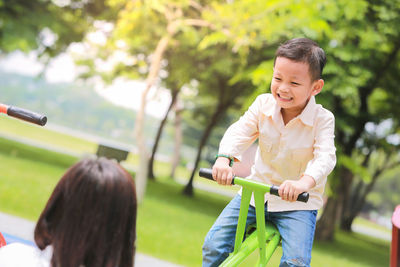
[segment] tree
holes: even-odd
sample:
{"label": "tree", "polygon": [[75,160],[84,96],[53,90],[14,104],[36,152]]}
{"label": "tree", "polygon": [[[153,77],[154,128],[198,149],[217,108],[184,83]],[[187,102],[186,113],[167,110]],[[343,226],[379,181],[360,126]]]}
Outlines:
{"label": "tree", "polygon": [[181,112],[182,114],[183,108],[181,107],[180,100],[176,101],[173,108],[175,116],[174,121],[174,151],[172,154],[171,167],[171,171],[170,176],[173,180],[175,177],[176,170],[179,164],[181,156],[182,136],[182,117]]}
{"label": "tree", "polygon": [[[350,7],[346,1],[337,1],[330,9],[330,16],[326,17],[330,24],[334,33],[332,40],[324,41],[328,56],[327,73],[327,83],[324,104],[332,109],[336,117],[336,141],[339,158],[351,158],[355,155],[364,155],[368,160],[368,155],[380,150],[379,146],[368,141],[366,130],[366,125],[371,122],[378,124],[388,119],[392,120],[395,133],[398,126],[399,109],[397,101],[398,89],[394,82],[399,69],[400,32],[398,28],[400,8],[399,1],[353,1]],[[371,163],[367,161],[359,164],[344,164],[340,160],[331,185],[337,194],[330,196],[322,216],[317,226],[316,239],[333,240],[336,222],[340,221],[342,228],[349,231],[353,215],[347,210],[351,205],[352,192],[358,192],[357,185],[353,191],[351,190],[359,167]],[[368,176],[378,178],[373,172]],[[391,166],[381,165],[386,168]]]}
{"label": "tree", "polygon": [[[363,207],[361,213],[365,214],[370,213],[367,215],[379,214],[380,216],[384,216],[391,217],[396,207],[400,202],[400,194],[390,194],[387,192],[396,192],[400,191],[400,181],[398,178],[398,174],[400,170],[400,165],[381,174],[381,176],[377,182],[372,192],[368,194],[365,205]],[[397,158],[400,155],[396,155]]]}
{"label": "tree", "polygon": [[64,4],[58,4],[54,1],[47,0],[41,1],[19,0],[0,0],[0,15],[1,19],[0,30],[0,53],[9,53],[16,50],[27,52],[35,50],[46,62],[65,50],[71,42],[80,42],[92,26],[92,21],[101,18],[106,18],[110,19],[113,15],[111,11],[104,13],[105,8],[104,1],[99,0],[87,1],[80,1],[74,0]]}
{"label": "tree", "polygon": [[[391,171],[397,169],[400,165],[400,160],[398,152],[398,148],[387,144],[385,150],[385,145],[380,146],[375,150],[369,150],[366,155],[362,155],[362,163],[358,166],[350,166],[354,164],[353,160],[345,157],[342,158],[346,161],[345,165],[349,164],[348,168],[354,170],[358,170],[358,172],[352,171],[356,179],[352,188],[348,205],[343,207],[343,212],[340,224],[341,229],[348,231],[351,231],[351,226],[356,216],[360,213],[366,202],[367,197],[371,192],[378,180],[379,179]],[[354,155],[352,158],[356,158]]]}
{"label": "tree", "polygon": [[148,162],[148,169],[147,171],[149,180],[150,179],[155,179],[154,170],[153,171],[155,157],[161,137],[164,127],[166,124],[170,112],[176,104],[179,92],[179,89],[176,89],[176,86],[175,88],[171,90],[172,96],[172,98],[169,106],[167,111],[158,128],[157,132],[153,145],[149,161]]}
{"label": "tree", "polygon": [[[146,185],[148,166],[148,154],[143,129],[145,117],[145,110],[147,99],[147,95],[151,87],[157,83],[159,78],[159,72],[162,67],[164,55],[172,43],[177,43],[176,35],[194,27],[210,27],[210,24],[200,18],[203,7],[201,2],[188,0],[174,1],[164,1],[160,0],[148,1],[136,1],[116,0],[111,2],[114,9],[118,7],[122,8],[117,19],[110,43],[110,48],[116,48],[122,40],[127,48],[126,49],[130,54],[137,55],[144,55],[148,62],[145,61],[146,70],[141,72],[146,74],[145,89],[142,93],[141,98],[141,105],[136,119],[135,128],[135,135],[139,153],[139,168],[136,175],[137,191],[139,202],[143,197]],[[115,78],[115,74],[127,74],[130,68],[126,68],[126,66],[117,66],[109,76],[111,80]]]}
{"label": "tree", "polygon": [[170,88],[171,94],[171,103],[163,119],[160,124],[153,146],[152,152],[148,164],[148,175],[150,179],[154,178],[154,174],[153,170],[154,160],[163,129],[165,125],[171,110],[176,104],[181,88],[185,86],[189,88],[191,80],[193,80],[197,71],[199,71],[194,67],[197,54],[193,52],[197,50],[197,46],[201,38],[201,31],[194,29],[186,29],[185,31],[176,35],[174,44],[169,50],[165,52],[165,59],[168,63],[164,69],[168,74],[166,78],[163,79],[162,83],[166,88]]}
{"label": "tree", "polygon": [[189,181],[185,187],[184,194],[189,195],[193,195],[193,182],[196,171],[201,158],[203,148],[206,144],[208,139],[211,134],[212,130],[217,124],[224,116],[229,107],[235,104],[235,101],[242,95],[247,93],[251,88],[249,84],[243,83],[237,83],[234,85],[229,84],[230,80],[230,76],[225,76],[213,70],[214,78],[212,81],[206,82],[204,81],[200,83],[203,86],[208,86],[213,90],[208,93],[217,98],[216,104],[213,111],[211,115],[205,117],[205,124],[206,126],[201,137],[197,150],[197,154]]}

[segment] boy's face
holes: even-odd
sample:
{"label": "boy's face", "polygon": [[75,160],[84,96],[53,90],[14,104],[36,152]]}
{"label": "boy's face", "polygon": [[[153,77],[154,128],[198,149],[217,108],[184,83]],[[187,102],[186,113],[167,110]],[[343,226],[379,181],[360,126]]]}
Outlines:
{"label": "boy's face", "polygon": [[300,114],[308,102],[311,96],[318,94],[321,90],[324,83],[322,79],[313,81],[309,72],[309,67],[307,63],[293,61],[287,58],[282,57],[278,57],[275,62],[274,70],[271,85],[271,92],[280,107],[286,111],[296,115]]}

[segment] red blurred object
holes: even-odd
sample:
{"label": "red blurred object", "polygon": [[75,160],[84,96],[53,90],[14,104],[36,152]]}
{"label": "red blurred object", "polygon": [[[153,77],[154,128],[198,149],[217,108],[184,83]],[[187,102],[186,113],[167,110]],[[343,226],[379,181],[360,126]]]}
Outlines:
{"label": "red blurred object", "polygon": [[400,205],[398,205],[395,209],[395,210],[392,217],[392,237],[391,250],[390,267],[400,267],[400,216]]}
{"label": "red blurred object", "polygon": [[7,113],[8,106],[4,104],[0,103],[0,113],[8,114]]}
{"label": "red blurred object", "polygon": [[6,243],[5,239],[1,233],[0,231],[0,247],[7,245],[6,244]]}

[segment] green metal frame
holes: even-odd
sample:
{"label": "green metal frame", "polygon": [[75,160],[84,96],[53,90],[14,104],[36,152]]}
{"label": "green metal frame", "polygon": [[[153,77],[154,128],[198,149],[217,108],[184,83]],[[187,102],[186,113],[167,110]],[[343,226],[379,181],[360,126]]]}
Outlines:
{"label": "green metal frame", "polygon": [[[220,266],[237,266],[258,247],[259,251],[259,259],[256,266],[266,266],[266,265],[280,242],[280,234],[276,227],[270,223],[265,223],[264,198],[265,193],[269,193],[271,186],[238,177],[234,177],[234,184],[242,186],[242,194],[241,203],[235,241],[234,251],[229,256]],[[244,242],[243,242],[249,205],[252,194],[254,195],[256,214],[256,230],[246,238]]]}

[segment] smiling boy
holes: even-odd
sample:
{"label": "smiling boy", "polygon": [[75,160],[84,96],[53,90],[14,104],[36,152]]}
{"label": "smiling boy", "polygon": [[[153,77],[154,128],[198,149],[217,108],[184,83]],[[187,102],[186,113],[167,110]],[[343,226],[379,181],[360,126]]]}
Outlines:
{"label": "smiling boy", "polygon": [[[309,266],[311,261],[311,252],[315,229],[317,210],[323,206],[322,196],[328,175],[333,169],[336,163],[334,140],[334,115],[316,103],[314,97],[322,90],[324,83],[321,76],[326,62],[325,52],[314,41],[304,38],[296,38],[288,41],[280,46],[275,54],[274,70],[271,85],[271,94],[263,94],[259,96],[240,119],[229,127],[221,141],[216,161],[213,167],[213,177],[219,184],[226,185],[231,184],[233,173],[231,166],[234,161],[240,161],[242,153],[258,138],[258,148],[249,179],[279,186],[280,197],[265,194],[265,219],[275,224],[281,233],[283,253],[280,266]],[[217,266],[232,252],[240,206],[240,191],[225,208],[206,236],[203,248],[203,266]],[[247,225],[255,222],[254,202],[252,199],[247,218]],[[311,194],[308,203],[295,202],[299,194],[306,191]]]}

